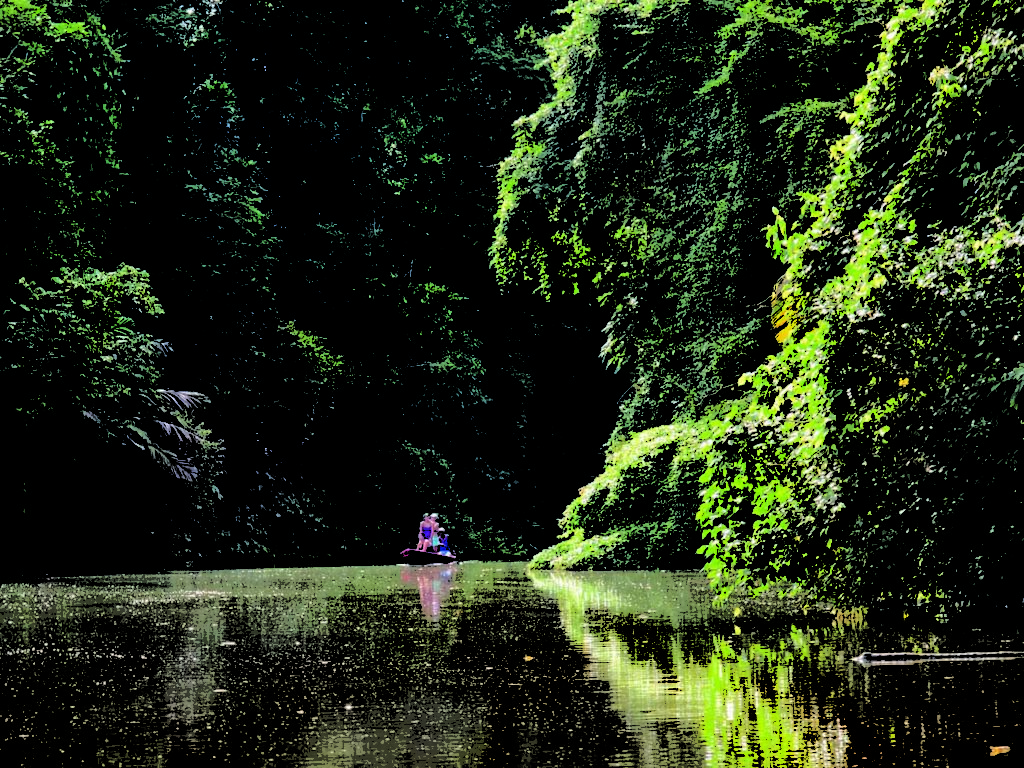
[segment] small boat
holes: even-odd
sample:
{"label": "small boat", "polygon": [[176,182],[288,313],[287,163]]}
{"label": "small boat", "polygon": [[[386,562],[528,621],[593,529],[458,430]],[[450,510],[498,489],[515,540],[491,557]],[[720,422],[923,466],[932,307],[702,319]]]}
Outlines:
{"label": "small boat", "polygon": [[423,564],[452,563],[457,561],[457,557],[452,554],[443,554],[431,551],[424,551],[410,548],[404,550],[400,553],[405,563],[423,565]]}

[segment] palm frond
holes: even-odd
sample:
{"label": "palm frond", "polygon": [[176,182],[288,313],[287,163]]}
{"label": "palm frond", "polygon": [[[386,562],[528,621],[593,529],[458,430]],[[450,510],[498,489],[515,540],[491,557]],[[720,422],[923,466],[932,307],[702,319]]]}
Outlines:
{"label": "palm frond", "polygon": [[134,424],[129,423],[124,426],[130,431],[137,434],[142,440],[144,444],[139,442],[128,433],[126,436],[128,440],[137,447],[144,450],[148,447],[152,450],[153,444],[146,432]]}
{"label": "palm frond", "polygon": [[168,356],[172,349],[170,342],[167,342],[160,339],[151,339],[149,345],[151,350],[154,350],[164,356]]}
{"label": "palm frond", "polygon": [[189,458],[180,458],[173,452],[162,448],[156,444],[150,443],[147,449],[154,460],[167,468],[174,477],[191,482],[198,476],[198,470],[191,462]]}
{"label": "palm frond", "polygon": [[170,435],[172,434],[178,438],[179,442],[192,442],[198,444],[202,442],[202,437],[195,432],[178,425],[154,419],[155,423],[163,428],[165,434]]}
{"label": "palm frond", "polygon": [[154,390],[165,399],[170,404],[184,410],[188,410],[201,404],[209,402],[209,398],[202,393],[189,391],[180,391],[161,389]]}
{"label": "palm frond", "polygon": [[170,471],[176,478],[190,482],[194,481],[198,476],[198,469],[191,464],[187,459],[176,461],[169,466]]}

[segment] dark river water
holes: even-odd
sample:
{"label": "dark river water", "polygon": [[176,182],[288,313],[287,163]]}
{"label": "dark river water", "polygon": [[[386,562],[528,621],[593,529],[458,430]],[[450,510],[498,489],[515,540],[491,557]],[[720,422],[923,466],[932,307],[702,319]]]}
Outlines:
{"label": "dark river water", "polygon": [[403,566],[174,573],[167,575],[82,578],[0,586],[0,766],[889,766],[1005,766],[1021,764],[1021,660],[864,665],[852,659],[864,651],[1021,650],[1023,646],[1017,625],[973,626],[896,619],[866,621],[863,612],[839,613],[777,601],[749,601],[714,607],[700,575],[640,572],[527,574],[522,564],[466,563],[453,566]]}

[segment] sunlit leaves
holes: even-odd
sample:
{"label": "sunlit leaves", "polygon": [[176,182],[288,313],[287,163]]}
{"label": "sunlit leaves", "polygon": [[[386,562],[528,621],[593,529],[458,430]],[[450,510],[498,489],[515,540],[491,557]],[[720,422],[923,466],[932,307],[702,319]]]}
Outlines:
{"label": "sunlit leaves", "polygon": [[[45,413],[81,414],[101,427],[110,440],[124,440],[142,450],[180,479],[195,480],[199,472],[189,455],[207,455],[212,464],[218,464],[219,443],[209,440],[210,431],[193,421],[192,412],[208,399],[200,393],[155,387],[160,375],[158,359],[171,351],[168,344],[136,330],[132,314],[160,315],[163,310],[150,292],[147,273],[124,264],[114,272],[64,270],[48,289],[22,279],[23,294],[2,314],[7,326],[2,374],[11,393],[18,393],[10,404],[19,415],[20,426],[30,430],[35,420]],[[150,432],[171,436],[184,450],[182,456],[155,440]]]}
{"label": "sunlit leaves", "polygon": [[[695,445],[682,440],[674,452],[691,460],[705,540],[702,552],[724,595],[736,586],[796,583],[843,602],[944,595],[966,600],[1013,590],[1009,555],[1023,534],[1006,504],[1016,510],[1014,476],[1021,425],[1019,418],[1022,212],[1016,193],[1022,168],[1013,125],[1000,105],[1020,88],[1016,20],[979,3],[961,11],[927,1],[920,7],[891,9],[872,66],[847,105],[848,133],[832,144],[828,177],[794,174],[805,187],[789,185],[772,210],[739,218],[740,184],[719,193],[713,215],[689,235],[695,243],[722,226],[733,242],[754,223],[767,235],[768,250],[788,268],[771,296],[771,328],[782,348],[740,376],[734,409],[711,416],[706,404],[673,425],[700,425]],[[705,345],[717,340],[707,327],[693,324],[711,305],[714,286],[693,280],[700,273],[679,258],[642,287],[607,287],[604,268],[597,283],[617,303],[608,343],[637,351],[640,402],[670,378],[671,358],[692,343],[655,312],[645,317],[634,309],[665,304],[666,292],[680,301],[677,315]],[[564,521],[574,551],[582,552],[587,536],[607,537],[650,512],[651,502],[635,499],[594,514],[581,499],[569,506]],[[749,5],[734,22],[755,36],[775,23],[826,45],[812,65],[849,74],[844,58],[826,47],[842,40],[843,25],[800,29],[804,22],[772,8]],[[652,431],[636,429],[627,443],[640,450],[631,457],[614,441],[607,468],[631,468],[631,487],[648,495],[671,486],[642,475],[664,449],[644,445]],[[798,133],[802,121],[839,103],[810,94],[765,116],[780,138]],[[737,73],[746,53],[733,51],[701,91],[710,98],[734,87],[743,95]],[[725,251],[706,249],[695,265],[709,273]],[[806,157],[788,150],[779,155],[790,172]],[[656,225],[650,228],[645,252],[657,254]],[[859,25],[869,17],[867,4],[850,8]],[[693,147],[716,146],[713,130],[693,142]],[[767,166],[747,174],[745,186],[755,184]],[[722,346],[717,365],[735,363]],[[950,57],[936,63],[934,50],[952,50]],[[674,292],[684,276],[695,290]],[[610,522],[612,511],[625,513],[626,522]],[[564,541],[557,556],[570,566]],[[723,155],[714,167],[731,167]]]}
{"label": "sunlit leaves", "polygon": [[[993,519],[1004,514],[1006,472],[997,465],[1015,466],[1021,421],[989,395],[1008,382],[1009,406],[1015,406],[1016,329],[1021,315],[1019,269],[1021,226],[997,212],[1004,203],[993,196],[969,198],[930,226],[929,244],[922,247],[915,232],[942,160],[960,113],[949,113],[949,99],[961,97],[960,85],[936,100],[925,89],[963,74],[964,96],[978,99],[973,72],[961,62],[951,71],[933,71],[930,85],[914,80],[915,99],[934,113],[924,134],[901,146],[908,154],[896,179],[878,173],[888,145],[881,126],[903,126],[908,133],[916,130],[906,101],[905,60],[916,60],[920,41],[947,33],[933,23],[943,12],[928,4],[918,11],[900,10],[887,26],[877,64],[854,102],[850,136],[834,145],[835,175],[822,194],[807,198],[808,227],[787,234],[780,220],[768,240],[787,262],[792,295],[807,296],[804,313],[787,312],[785,293],[779,292],[775,319],[787,338],[782,352],[743,380],[753,385],[753,403],[775,402],[762,416],[764,428],[715,445],[722,458],[706,476],[702,517],[716,574],[727,584],[754,579],[794,581],[840,601],[944,595],[968,600],[1009,589],[1006,554],[1021,535],[1012,522],[1000,526],[1003,544],[964,537],[964,530],[994,533]],[[767,518],[730,503],[750,481],[744,468],[755,464],[767,473],[754,488],[784,482],[794,493],[795,504],[771,503]],[[1020,158],[1006,150],[987,153],[1006,179],[1020,178]],[[760,457],[755,442],[784,447],[784,461],[774,464]],[[845,245],[839,275],[833,261],[837,241]],[[994,502],[999,507],[978,521],[976,510]],[[993,435],[1009,441],[998,454],[992,454]],[[989,116],[994,136],[1010,127]],[[862,208],[866,189],[880,205]]]}

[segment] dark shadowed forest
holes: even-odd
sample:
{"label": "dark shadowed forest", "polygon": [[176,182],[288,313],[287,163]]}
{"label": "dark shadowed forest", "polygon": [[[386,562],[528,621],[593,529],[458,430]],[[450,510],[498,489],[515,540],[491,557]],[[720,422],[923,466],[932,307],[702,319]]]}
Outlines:
{"label": "dark shadowed forest", "polygon": [[463,558],[528,560],[534,568],[705,569],[719,591],[784,589],[852,605],[942,599],[958,604],[1022,599],[1013,562],[1022,542],[1016,475],[1021,438],[1024,151],[1014,105],[1022,101],[1021,8],[1001,0],[899,4],[880,0],[584,0],[524,3],[396,0],[326,7],[218,0],[189,4],[0,1],[0,227],[6,274],[1,302],[0,381],[8,414],[4,471],[12,549],[4,576],[392,562],[424,512],[437,512]]}

